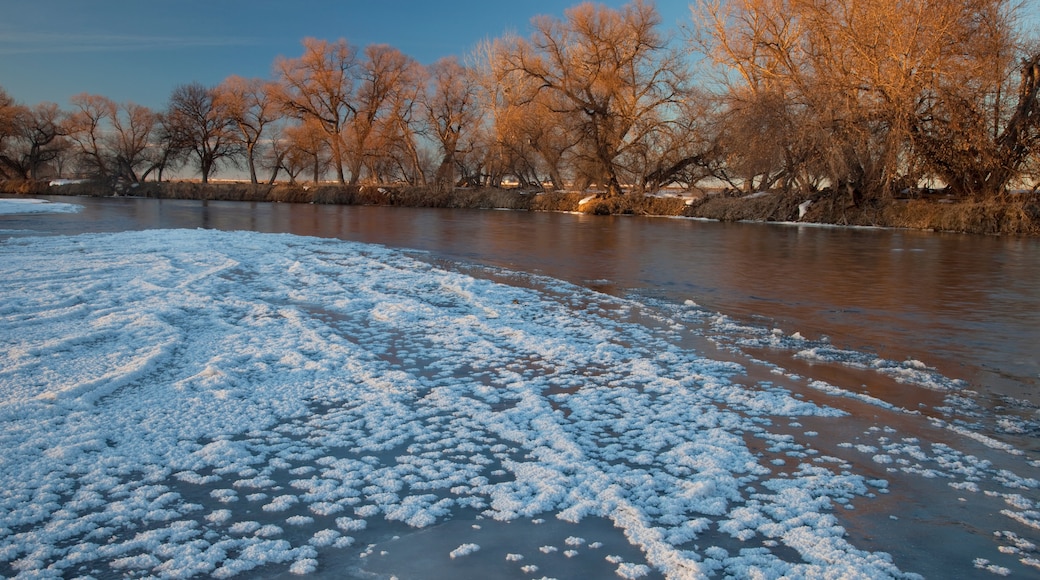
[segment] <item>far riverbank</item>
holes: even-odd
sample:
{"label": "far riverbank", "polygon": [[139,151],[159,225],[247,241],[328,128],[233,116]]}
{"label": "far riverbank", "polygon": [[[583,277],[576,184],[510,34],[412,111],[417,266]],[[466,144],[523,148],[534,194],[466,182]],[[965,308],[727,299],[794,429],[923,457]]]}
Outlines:
{"label": "far riverbank", "polygon": [[[428,188],[360,185],[274,185],[239,183],[147,182],[128,189],[126,195],[145,198],[362,205],[580,212],[601,215],[632,215],[677,216],[729,221],[795,222],[856,226],[870,226],[995,235],[1040,236],[1040,193],[1015,194],[1002,199],[980,201],[956,200],[936,196],[854,205],[838,202],[829,193],[801,194],[761,193],[748,196],[731,193],[705,194],[680,192],[651,196],[626,195],[616,198],[596,198],[585,192],[535,192],[516,189],[459,189],[440,191]],[[0,192],[18,194],[104,197],[116,194],[110,186],[90,182],[0,181]]]}

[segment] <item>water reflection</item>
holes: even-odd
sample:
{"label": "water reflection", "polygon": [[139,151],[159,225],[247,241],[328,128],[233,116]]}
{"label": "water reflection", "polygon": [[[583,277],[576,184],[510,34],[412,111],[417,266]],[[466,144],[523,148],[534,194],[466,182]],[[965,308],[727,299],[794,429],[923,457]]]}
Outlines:
{"label": "water reflection", "polygon": [[0,216],[0,229],[65,234],[157,228],[207,228],[287,233],[344,239],[428,251],[442,258],[463,260],[546,275],[617,294],[633,291],[680,303],[689,298],[710,309],[744,319],[757,319],[806,336],[829,336],[837,344],[895,359],[917,358],[951,376],[969,380],[985,391],[1040,403],[1040,240],[885,230],[707,223],[693,220],[520,212],[137,199],[52,198],[56,201],[73,201],[86,207],[80,214],[33,216]]}

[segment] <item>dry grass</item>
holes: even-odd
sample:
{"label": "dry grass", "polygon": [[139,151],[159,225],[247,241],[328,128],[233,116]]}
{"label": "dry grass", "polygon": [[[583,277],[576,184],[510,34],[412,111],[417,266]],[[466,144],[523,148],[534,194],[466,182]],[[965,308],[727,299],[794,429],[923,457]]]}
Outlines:
{"label": "dry grass", "polygon": [[579,192],[564,192],[554,191],[539,194],[533,202],[532,209],[538,211],[548,211],[575,212],[579,211],[580,201],[587,196]]}
{"label": "dry grass", "polygon": [[[966,200],[953,202],[921,199],[866,203],[851,205],[848,200],[821,193],[810,196],[773,194],[752,198],[724,196],[713,196],[694,204],[687,210],[686,215],[726,221],[796,221],[850,225],[875,226],[994,235],[1040,235],[1040,199],[1035,195],[1017,196],[1013,199],[977,201]],[[799,217],[799,204],[808,200],[814,201],[803,218]]]}
{"label": "dry grass", "polygon": [[741,197],[726,195],[715,195],[704,198],[692,204],[685,210],[684,215],[726,221],[796,221],[799,215],[798,204],[805,200],[796,197],[772,194],[752,197]]}
{"label": "dry grass", "polygon": [[460,188],[448,191],[438,191],[430,188],[414,187],[391,188],[390,205],[396,205],[418,207],[493,209],[508,209],[527,210],[532,209],[532,199],[536,196],[518,190],[500,189],[495,188],[481,189]]}
{"label": "dry grass", "polygon": [[1020,198],[1007,200],[966,201],[955,203],[938,203],[930,201],[916,200],[891,204],[885,208],[886,221],[894,227],[898,227],[955,232],[967,232],[992,235],[1040,235],[1040,200],[1035,196],[1025,196]]}
{"label": "dry grass", "polygon": [[580,208],[583,212],[598,215],[633,215],[656,216],[675,216],[682,215],[686,207],[684,199],[669,197],[657,197],[638,195],[624,195],[614,197],[592,200]]}
{"label": "dry grass", "polygon": [[27,195],[43,195],[51,193],[47,182],[26,180],[0,180],[0,192],[5,193]]}

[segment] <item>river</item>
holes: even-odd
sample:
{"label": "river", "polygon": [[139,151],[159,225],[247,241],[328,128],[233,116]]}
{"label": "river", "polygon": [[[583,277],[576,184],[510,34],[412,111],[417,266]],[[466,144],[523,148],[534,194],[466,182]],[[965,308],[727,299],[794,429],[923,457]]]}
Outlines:
{"label": "river", "polygon": [[[967,381],[990,402],[1012,397],[1040,405],[1040,240],[880,229],[764,224],[728,224],[676,218],[610,217],[555,213],[164,200],[75,198],[85,209],[79,214],[3,218],[3,227],[61,234],[164,228],[206,228],[329,237],[429,252],[434,256],[546,275],[616,295],[632,292],[673,302],[692,300],[710,310],[809,337],[828,336],[835,345],[890,358],[920,360],[949,376]],[[56,196],[43,199],[70,201]]]}
{"label": "river", "polygon": [[[781,224],[728,224],[686,219],[622,216],[610,217],[549,213],[133,199],[72,198],[55,196],[43,199],[83,205],[81,213],[40,216],[0,215],[0,238],[31,233],[55,235],[171,228],[238,230],[335,238],[415,251],[426,259],[479,276],[495,277],[513,271],[559,279],[686,317],[726,356],[762,362],[763,374],[771,368],[837,386],[849,393],[847,411],[887,414],[886,404],[912,413],[884,418],[885,425],[933,440],[944,439],[967,453],[982,458],[996,469],[1010,469],[1029,482],[1040,470],[1040,240],[878,229]],[[986,545],[1013,527],[1001,522],[956,531],[961,489],[932,488],[926,479],[907,479],[903,507],[894,496],[876,519],[868,516],[845,523],[869,548],[889,551],[903,569],[931,576],[943,573],[943,553],[952,557],[963,543]],[[1016,533],[1038,543],[1036,503]],[[907,522],[893,529],[887,509],[908,510]],[[847,434],[870,429],[871,417],[850,420]],[[929,493],[955,502],[954,506],[928,505]],[[974,502],[975,518],[1000,508]],[[931,562],[916,561],[922,549],[937,553]],[[1037,489],[1027,484],[1022,496],[1035,503]]]}

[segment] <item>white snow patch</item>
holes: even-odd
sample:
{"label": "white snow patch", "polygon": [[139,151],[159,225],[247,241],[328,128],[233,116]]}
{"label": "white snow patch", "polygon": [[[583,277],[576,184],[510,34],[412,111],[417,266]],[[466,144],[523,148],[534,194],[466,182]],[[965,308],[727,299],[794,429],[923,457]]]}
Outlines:
{"label": "white snow patch", "polygon": [[27,214],[64,213],[76,213],[82,210],[83,206],[76,204],[56,202],[52,202],[45,200],[29,198],[0,198],[0,215]]}
{"label": "white snow patch", "polygon": [[454,559],[466,556],[480,550],[480,546],[474,543],[467,543],[459,546],[449,553],[450,558]]}

